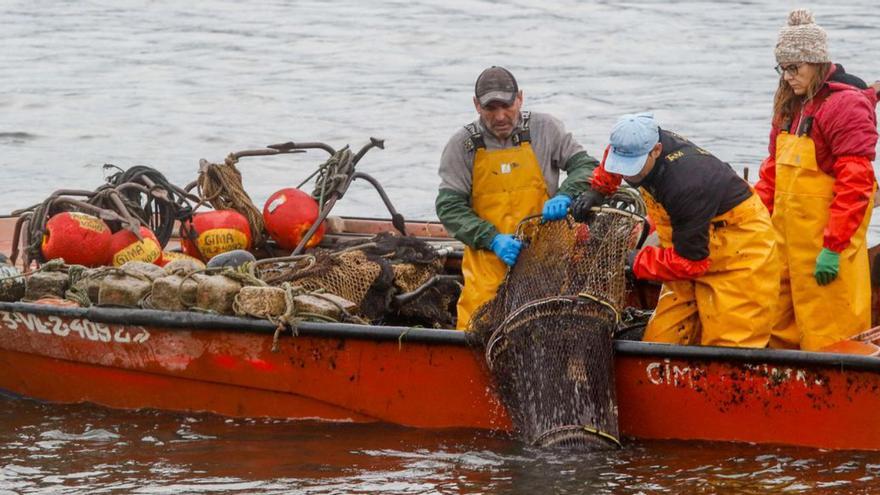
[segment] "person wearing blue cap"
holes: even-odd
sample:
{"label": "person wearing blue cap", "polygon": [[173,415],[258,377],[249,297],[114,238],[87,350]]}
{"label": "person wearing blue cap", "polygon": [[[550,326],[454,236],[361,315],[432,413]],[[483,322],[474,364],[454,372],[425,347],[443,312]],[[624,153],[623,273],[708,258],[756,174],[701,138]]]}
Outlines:
{"label": "person wearing blue cap", "polygon": [[[457,329],[466,330],[474,310],[494,296],[510,265],[516,263],[522,244],[513,234],[518,223],[528,216],[541,214],[544,220],[551,221],[565,218],[572,199],[588,187],[587,179],[598,164],[574,139],[559,120],[547,114],[521,111],[523,96],[513,75],[502,67],[490,67],[482,72],[476,81],[473,102],[479,118],[454,134],[443,151],[439,171],[441,182],[436,202],[436,214],[449,233],[466,245],[462,268],[465,283],[457,307]],[[564,170],[566,177],[559,187],[559,176]]]}
{"label": "person wearing blue cap", "polygon": [[614,126],[603,162],[593,175],[590,189],[577,198],[572,206],[572,216],[579,221],[588,221],[591,207],[601,204],[606,196],[613,194],[623,180],[640,190],[661,244],[642,248],[631,261],[633,275],[639,279],[663,282],[658,303],[645,331],[644,340],[655,342],[762,348],[769,343],[775,301],[778,294],[780,262],[773,229],[768,212],[750,186],[726,163],[679,135],[660,128],[650,113],[624,115]]}

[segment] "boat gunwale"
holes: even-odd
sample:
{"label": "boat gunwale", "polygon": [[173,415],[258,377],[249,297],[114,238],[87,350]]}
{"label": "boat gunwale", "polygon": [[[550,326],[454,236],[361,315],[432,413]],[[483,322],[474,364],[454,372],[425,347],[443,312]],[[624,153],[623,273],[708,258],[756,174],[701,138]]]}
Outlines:
{"label": "boat gunwale", "polygon": [[[690,361],[720,361],[753,364],[775,364],[791,366],[817,366],[862,371],[880,372],[880,358],[868,356],[775,349],[751,349],[705,346],[689,346],[622,340],[614,340],[615,353],[622,356],[641,357],[655,359],[676,359]],[[136,325],[174,329],[203,330],[220,330],[273,335],[278,326],[266,320],[203,313],[166,311],[130,308],[95,307],[83,308],[19,302],[0,302],[0,311],[70,318],[83,318],[94,322],[121,325]],[[382,326],[302,321],[297,326],[297,335],[333,338],[349,338],[378,341],[397,341],[403,343],[441,344],[469,347],[466,333],[454,330],[393,326]]]}

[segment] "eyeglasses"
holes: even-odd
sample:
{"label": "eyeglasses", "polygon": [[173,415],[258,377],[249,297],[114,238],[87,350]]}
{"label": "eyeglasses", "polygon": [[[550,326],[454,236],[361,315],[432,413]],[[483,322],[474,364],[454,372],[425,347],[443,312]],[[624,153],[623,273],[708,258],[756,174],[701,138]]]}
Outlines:
{"label": "eyeglasses", "polygon": [[779,64],[774,67],[775,70],[780,76],[784,76],[787,72],[788,75],[793,77],[797,75],[799,70],[803,63],[796,63],[783,66],[782,64]]}

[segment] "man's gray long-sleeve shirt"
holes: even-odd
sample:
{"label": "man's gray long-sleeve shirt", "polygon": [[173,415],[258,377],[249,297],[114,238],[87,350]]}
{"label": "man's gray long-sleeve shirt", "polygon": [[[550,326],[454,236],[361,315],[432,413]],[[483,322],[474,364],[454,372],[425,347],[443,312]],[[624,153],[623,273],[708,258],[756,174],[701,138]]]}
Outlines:
{"label": "man's gray long-sleeve shirt", "polygon": [[[462,127],[451,137],[442,154],[439,172],[441,182],[436,203],[438,217],[452,236],[469,246],[487,248],[498,231],[492,224],[476,215],[471,206],[473,164],[475,151],[466,147],[470,137],[468,130]],[[532,112],[529,121],[530,142],[541,169],[550,198],[558,193],[575,197],[588,187],[588,181],[598,162],[584,151],[582,147],[565,128],[561,121],[547,114]],[[484,127],[479,119],[473,123],[482,134],[487,150],[505,149],[515,146],[511,137],[501,141]],[[567,177],[562,186],[558,187],[560,171],[566,171]],[[520,120],[512,135],[522,129]]]}

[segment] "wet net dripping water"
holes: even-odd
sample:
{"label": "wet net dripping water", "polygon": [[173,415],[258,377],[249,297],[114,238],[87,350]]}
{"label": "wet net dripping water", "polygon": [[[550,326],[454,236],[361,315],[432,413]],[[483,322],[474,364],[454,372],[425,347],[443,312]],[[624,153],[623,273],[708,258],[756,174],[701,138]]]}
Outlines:
{"label": "wet net dripping water", "polygon": [[609,448],[619,445],[613,362],[612,338],[625,298],[625,268],[627,252],[636,245],[643,226],[640,216],[614,209],[604,208],[592,216],[588,224],[575,222],[569,219],[545,223],[532,219],[521,224],[517,234],[525,243],[515,267],[511,268],[494,298],[477,311],[471,323],[472,336],[484,352],[498,394],[509,412],[516,432],[523,441],[539,446],[584,449]]}

